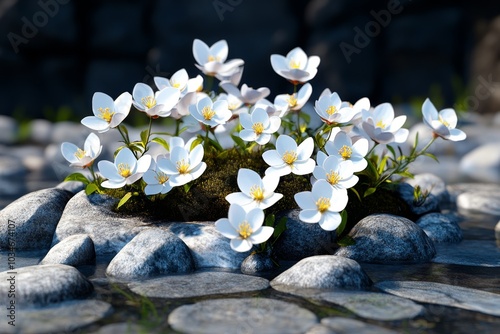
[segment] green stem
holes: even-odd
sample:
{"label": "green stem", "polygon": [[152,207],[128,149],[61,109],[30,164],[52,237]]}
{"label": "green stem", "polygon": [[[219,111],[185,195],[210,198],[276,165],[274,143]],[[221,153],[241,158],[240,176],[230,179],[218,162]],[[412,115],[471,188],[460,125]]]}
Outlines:
{"label": "green stem", "polygon": [[147,138],[145,145],[144,151],[141,156],[145,154],[148,149],[148,146],[151,133],[152,125],[152,118],[150,117],[149,125],[148,129]]}

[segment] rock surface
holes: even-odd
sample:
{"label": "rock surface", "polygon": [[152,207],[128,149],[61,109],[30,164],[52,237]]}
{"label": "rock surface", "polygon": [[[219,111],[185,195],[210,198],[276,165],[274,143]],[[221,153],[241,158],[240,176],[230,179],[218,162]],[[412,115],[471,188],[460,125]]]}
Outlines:
{"label": "rock surface", "polygon": [[381,327],[374,325],[365,323],[354,319],[335,317],[330,317],[321,319],[321,324],[326,327],[333,330],[333,333],[338,334],[349,334],[353,333],[360,334],[396,334],[397,332]]}
{"label": "rock surface", "polygon": [[83,234],[76,234],[78,235],[73,235],[65,239],[51,248],[47,254],[39,264],[64,264],[76,267],[81,265],[92,264],[95,262],[95,252],[94,245],[91,238],[87,235]]}
{"label": "rock surface", "polygon": [[405,218],[397,216],[385,214],[376,214],[364,218],[350,231],[349,235],[355,240],[355,244],[340,248],[335,255],[346,257],[353,259],[360,262],[383,263],[414,263],[430,261],[436,254],[434,244],[420,227],[411,221]]}
{"label": "rock surface", "polygon": [[168,322],[174,330],[189,333],[212,333],[216,334],[223,333],[269,333],[278,334],[303,333],[318,323],[316,316],[310,311],[293,304],[278,300],[262,298],[244,298],[240,299],[227,299],[207,300],[179,307],[169,315]]}
{"label": "rock surface", "polygon": [[500,249],[496,246],[494,241],[486,240],[465,240],[458,244],[444,244],[436,246],[437,253],[436,257],[431,262],[440,263],[453,264],[480,267],[500,267]]}
{"label": "rock surface", "polygon": [[496,143],[488,143],[474,149],[463,157],[460,163],[460,169],[464,174],[473,179],[482,182],[500,183],[500,146]]}
{"label": "rock surface", "polygon": [[247,274],[255,274],[260,272],[264,272],[272,270],[276,268],[276,266],[270,257],[267,254],[259,253],[249,255],[241,264],[241,268],[242,273]]}
{"label": "rock surface", "polygon": [[500,191],[479,191],[475,192],[465,192],[457,196],[457,205],[459,209],[466,210],[468,211],[500,216]]}
{"label": "rock surface", "polygon": [[422,228],[426,234],[435,244],[440,243],[457,243],[463,240],[463,235],[462,231],[460,227],[452,216],[439,213],[429,213],[419,218],[415,223]]}
{"label": "rock surface", "polygon": [[439,177],[434,174],[430,173],[424,173],[415,175],[413,179],[409,179],[404,181],[414,187],[420,186],[422,192],[426,192],[431,194],[435,196],[440,203],[446,203],[450,201],[450,196],[447,190],[445,182]]}
{"label": "rock surface", "polygon": [[410,209],[415,215],[420,216],[427,213],[440,211],[439,200],[437,197],[432,194],[428,194],[425,198],[422,199],[422,202],[415,202],[414,193],[414,187],[407,183],[400,183],[397,189],[398,193],[405,202],[409,205]]}

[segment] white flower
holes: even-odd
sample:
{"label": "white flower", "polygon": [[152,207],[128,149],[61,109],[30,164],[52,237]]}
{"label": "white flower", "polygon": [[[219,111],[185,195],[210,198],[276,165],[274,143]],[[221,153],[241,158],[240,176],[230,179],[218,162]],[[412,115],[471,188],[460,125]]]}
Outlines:
{"label": "white flower", "polygon": [[193,55],[197,63],[199,63],[194,65],[205,74],[211,76],[219,75],[224,76],[231,76],[239,70],[238,68],[244,64],[243,60],[239,59],[234,59],[225,63],[228,55],[228,46],[225,40],[218,41],[210,47],[202,41],[198,39],[195,39],[192,46]]}
{"label": "white flower", "polygon": [[184,147],[180,146],[174,146],[171,150],[169,159],[162,159],[157,162],[159,170],[170,176],[170,184],[173,186],[181,186],[200,177],[205,170],[207,166],[205,162],[202,162],[204,151],[203,147],[200,143],[190,151]]}
{"label": "white flower", "polygon": [[295,84],[300,83],[304,83],[314,78],[317,72],[317,68],[320,62],[320,58],[316,56],[307,57],[306,53],[299,47],[296,47],[288,53],[286,57],[275,54],[271,55],[271,64],[274,71],[281,76]]}
{"label": "white flower", "polygon": [[[275,116],[282,117],[282,111],[277,108],[273,103],[266,99],[259,99],[261,100],[257,101],[253,107],[255,109],[259,108],[263,109],[267,112],[269,116]],[[284,112],[288,111],[288,106],[287,105]]]}
{"label": "white flower", "polygon": [[300,88],[298,92],[290,95],[288,94],[280,94],[275,97],[274,103],[277,109],[280,110],[280,117],[284,116],[288,110],[299,110],[306,104],[310,97],[312,93],[312,86],[308,83]]}
{"label": "white flower", "polygon": [[[156,163],[152,161],[150,169],[145,172],[143,176],[143,179],[147,184],[144,190],[146,195],[165,194],[169,192],[172,188],[172,187],[169,181],[170,177],[159,169]],[[167,159],[164,157],[159,157],[158,160],[161,161],[161,159]]]}
{"label": "white flower", "polygon": [[394,118],[394,111],[392,105],[389,103],[383,103],[374,108],[373,112],[365,110],[363,112],[363,120],[362,127],[368,136],[376,142],[382,144],[386,144],[394,142],[397,143],[401,143],[405,142],[408,136],[409,132],[407,129],[401,128],[407,119],[405,115]]}
{"label": "white flower", "polygon": [[98,164],[98,168],[101,174],[109,180],[103,182],[101,185],[106,188],[120,188],[127,184],[131,184],[140,179],[150,166],[151,162],[151,156],[147,155],[142,156],[141,158],[137,160],[131,150],[127,148],[123,148],[115,157],[115,162],[113,163],[109,161],[100,161]]}
{"label": "white flower", "polygon": [[111,128],[117,127],[127,116],[130,110],[132,103],[132,96],[127,92],[121,94],[115,101],[109,96],[101,92],[97,92],[93,94],[92,103],[92,107],[94,116],[89,116],[82,119],[81,122],[84,126],[101,133],[107,131]]}
{"label": "white flower", "polygon": [[281,119],[277,116],[273,116],[269,117],[268,113],[263,109],[257,108],[250,114],[246,114],[244,113],[240,114],[240,123],[244,129],[240,131],[239,136],[245,141],[255,141],[260,145],[264,145],[268,143],[271,139],[271,135],[276,132],[279,128],[281,124]]}
{"label": "white flower", "polygon": [[232,115],[237,115],[243,112],[248,112],[248,108],[247,107],[243,107],[243,101],[238,98],[238,97],[231,94],[221,93],[217,96],[217,101],[221,100],[226,101],[227,101],[228,105],[228,109],[234,114]]}
{"label": "white flower", "polygon": [[460,141],[466,139],[466,134],[461,130],[455,128],[457,124],[458,118],[453,108],[447,108],[442,110],[438,112],[437,110],[430,100],[427,98],[424,102],[422,106],[423,120],[425,124],[431,128],[435,136],[438,136],[446,140],[456,141]]}
{"label": "white flower", "polygon": [[243,66],[240,66],[233,68],[226,72],[220,72],[215,75],[216,78],[222,83],[230,83],[234,85],[234,86],[238,86],[241,80],[243,72]]}
{"label": "white flower", "polygon": [[200,122],[212,127],[219,125],[224,124],[232,117],[232,114],[228,107],[227,101],[220,100],[213,103],[209,97],[205,97],[198,101],[195,105],[191,105],[189,109],[191,114],[194,118]]}
{"label": "white flower", "polygon": [[352,166],[353,172],[358,172],[364,170],[367,166],[367,162],[365,158],[364,158],[368,152],[369,148],[369,141],[365,138],[358,138],[353,144],[352,140],[346,132],[340,131],[327,142],[325,146],[325,149],[330,156],[336,156],[344,160],[350,160],[353,164]]}
{"label": "white flower", "polygon": [[274,231],[274,228],[267,226],[262,226],[264,221],[264,213],[262,209],[255,208],[246,213],[244,208],[237,204],[231,204],[228,213],[228,218],[222,218],[216,221],[215,226],[217,231],[226,237],[231,239],[230,245],[233,250],[240,252],[245,252],[250,250],[254,244],[259,244],[268,240],[272,235]]}
{"label": "white flower", "polygon": [[173,74],[171,78],[169,79],[162,77],[154,77],[154,81],[157,88],[161,90],[167,87],[171,87],[179,89],[181,93],[181,97],[185,96],[188,93],[201,91],[203,87],[203,77],[199,75],[196,77],[190,79],[186,70],[182,69]]}
{"label": "white flower", "polygon": [[99,138],[96,134],[90,133],[84,142],[84,146],[83,150],[71,143],[67,142],[63,142],[61,145],[61,151],[64,158],[69,162],[71,167],[84,168],[91,166],[94,160],[98,157],[101,152],[102,148]]}
{"label": "white flower", "polygon": [[267,175],[262,178],[253,170],[241,168],[238,172],[237,180],[238,186],[241,192],[232,193],[226,196],[226,200],[231,204],[238,204],[248,209],[256,208],[265,209],[273,205],[284,196],[278,193],[273,193],[278,185],[280,178],[276,175]]}
{"label": "white flower", "polygon": [[318,180],[326,180],[332,187],[340,189],[347,189],[353,187],[359,180],[358,176],[354,175],[353,164],[351,160],[343,160],[342,158],[335,156],[328,156],[322,152],[320,150],[317,155],[317,163],[318,163],[313,172],[313,176]]}
{"label": "white flower", "polygon": [[329,95],[324,95],[319,98],[315,103],[315,110],[322,120],[324,122],[328,124],[337,124],[346,123],[350,121],[354,116],[354,111],[352,107],[344,105],[338,94],[335,92]]}
{"label": "white flower", "polygon": [[326,180],[318,180],[313,186],[311,191],[302,192],[295,194],[294,199],[302,210],[299,215],[300,220],[307,223],[318,223],[324,230],[331,231],[336,229],[341,224],[341,217],[339,213],[341,211],[346,207],[348,200],[347,190],[334,188]]}
{"label": "white flower", "polygon": [[172,108],[176,105],[180,97],[180,90],[173,87],[167,87],[154,93],[150,86],[142,83],[137,83],[134,87],[132,95],[133,95],[133,104],[138,110],[146,113],[150,118],[166,117],[170,116]]}
{"label": "white flower", "polygon": [[233,95],[246,104],[254,105],[257,101],[266,97],[271,93],[268,87],[263,87],[256,89],[251,88],[253,87],[249,87],[245,84],[242,85],[241,90],[231,83],[221,83],[220,86],[229,94]]}
{"label": "white flower", "polygon": [[276,175],[283,176],[292,173],[299,175],[305,175],[313,172],[315,165],[314,160],[310,158],[314,149],[314,143],[312,138],[310,137],[306,139],[298,146],[295,140],[286,135],[280,135],[276,142],[276,149],[265,151],[262,156],[265,162],[271,166],[266,170],[265,175],[275,173]]}

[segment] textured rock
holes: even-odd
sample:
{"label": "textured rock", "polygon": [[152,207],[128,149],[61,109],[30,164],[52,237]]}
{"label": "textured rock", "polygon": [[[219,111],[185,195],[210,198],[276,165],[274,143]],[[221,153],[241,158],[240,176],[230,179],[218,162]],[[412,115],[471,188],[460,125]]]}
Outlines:
{"label": "textured rock", "polygon": [[419,218],[416,222],[417,225],[421,227],[430,239],[435,243],[456,243],[460,242],[463,238],[463,234],[461,229],[454,218],[452,216],[439,213],[429,213]]}
{"label": "textured rock", "polygon": [[450,198],[451,202],[455,202],[460,194],[467,192],[476,192],[483,193],[481,192],[490,193],[488,192],[495,193],[500,193],[500,184],[482,183],[458,183],[456,184],[452,184],[447,186],[448,191],[450,194]]}
{"label": "textured rock", "polygon": [[[9,248],[9,237],[8,233],[11,232],[12,236],[15,240],[15,247],[17,250],[34,249],[45,249],[49,248],[56,227],[66,204],[73,194],[60,189],[51,188],[37,191],[27,194],[13,202],[0,212],[0,248]],[[9,229],[10,225],[15,225],[15,230]]]}
{"label": "textured rock", "polygon": [[241,268],[242,273],[247,274],[253,274],[261,272],[264,272],[272,270],[276,268],[276,266],[272,260],[267,254],[262,253],[250,254],[241,264]]}
{"label": "textured rock", "polygon": [[330,317],[321,319],[321,324],[333,330],[335,334],[349,334],[353,333],[360,334],[395,334],[399,332],[397,332],[374,325],[365,323],[354,319],[335,317]]}
{"label": "textured rock", "polygon": [[243,298],[239,299],[225,299],[207,300],[179,307],[169,315],[168,322],[174,330],[186,333],[255,333],[271,333],[276,334],[303,333],[318,323],[316,316],[310,311],[293,304],[278,300],[262,298]]}
{"label": "textured rock", "polygon": [[287,229],[280,237],[274,246],[275,255],[279,258],[285,260],[292,260],[297,261],[310,256],[318,255],[333,254],[336,235],[335,231],[325,231],[317,224],[307,224],[299,220],[299,216],[300,210],[291,210],[285,215],[288,219],[287,224]]}
{"label": "textured rock", "polygon": [[91,238],[87,235],[82,234],[78,234],[69,237],[52,247],[39,264],[64,264],[76,267],[81,265],[92,264],[95,262],[95,252],[94,245]]}
{"label": "textured rock", "polygon": [[492,315],[496,316],[500,316],[500,295],[484,291],[439,283],[419,281],[384,281],[376,284],[376,287],[386,292],[402,297],[411,299],[420,302],[425,303],[442,305],[460,308]]}
{"label": "textured rock", "polygon": [[440,212],[439,202],[438,198],[432,194],[428,194],[422,202],[415,202],[414,193],[414,187],[406,183],[399,184],[397,189],[398,193],[405,202],[410,206],[410,210],[417,216],[432,212]]}
{"label": "textured rock", "polygon": [[494,241],[490,240],[465,240],[458,244],[436,244],[437,256],[431,261],[437,263],[441,263],[463,265],[481,267],[500,267],[500,249],[496,246]]}
{"label": "textured rock", "polygon": [[286,290],[287,288],[298,289],[334,289],[338,288],[343,289],[364,289],[369,287],[372,283],[370,279],[356,261],[338,256],[324,255],[305,258],[278,276],[271,282],[271,286],[275,289],[280,290]]}
{"label": "textured rock", "polygon": [[423,192],[427,192],[435,196],[440,203],[446,203],[450,201],[450,196],[447,190],[445,182],[439,177],[433,174],[429,173],[425,173],[421,174],[415,175],[413,179],[409,179],[404,181],[414,187],[419,186]]}
{"label": "textured rock", "polygon": [[500,146],[496,143],[491,143],[485,144],[471,151],[463,157],[460,163],[460,169],[464,174],[473,179],[482,182],[487,182],[500,183]]}
{"label": "textured rock", "polygon": [[459,209],[466,210],[472,212],[482,213],[494,215],[500,215],[500,191],[479,191],[475,192],[465,192],[461,194],[457,197],[457,205]]}
{"label": "textured rock", "polygon": [[134,282],[129,284],[129,288],[134,292],[143,296],[157,298],[190,298],[211,295],[236,293],[263,290],[269,287],[269,281],[263,278],[232,273],[222,272],[198,272],[190,275],[175,275],[155,278],[139,282]]}
{"label": "textured rock", "polygon": [[[15,269],[16,274],[12,274],[8,271],[0,272],[0,291],[8,291],[14,282],[16,293],[16,303],[25,306],[43,306],[68,300],[84,298],[90,295],[93,291],[93,285],[76,269],[70,266],[59,264],[53,265],[41,265],[31,266]],[[0,296],[0,300],[4,306],[8,304],[7,293]],[[10,280],[14,277],[14,280]]]}
{"label": "textured rock", "polygon": [[153,228],[142,231],[137,235],[126,245],[125,245],[109,264],[106,271],[106,275],[119,278],[144,278],[162,274],[186,273],[194,270],[194,263],[190,251],[181,239],[171,232],[158,229],[159,228]]}
{"label": "textured rock", "polygon": [[378,214],[365,217],[350,231],[349,235],[355,240],[355,244],[341,248],[337,251],[336,255],[350,258],[360,262],[385,263],[414,263],[430,261],[436,254],[434,244],[420,227],[411,221],[402,217],[384,214]]}
{"label": "textured rock", "polygon": [[85,189],[85,185],[81,182],[75,181],[64,181],[60,183],[54,188],[61,189],[71,192],[74,195]]}

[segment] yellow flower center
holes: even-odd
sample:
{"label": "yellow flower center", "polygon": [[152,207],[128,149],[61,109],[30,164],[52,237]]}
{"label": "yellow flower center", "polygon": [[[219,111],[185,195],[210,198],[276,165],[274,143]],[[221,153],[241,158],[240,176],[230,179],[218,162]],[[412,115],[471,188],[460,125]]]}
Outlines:
{"label": "yellow flower center", "polygon": [[238,228],[238,232],[242,239],[246,239],[251,236],[251,235],[253,232],[250,225],[247,221],[243,221],[245,222],[240,223]]}
{"label": "yellow flower center", "polygon": [[292,59],[289,63],[289,67],[292,69],[297,69],[301,68],[301,64],[300,61],[298,61],[294,59]]}
{"label": "yellow flower center", "polygon": [[333,186],[337,184],[338,184],[341,179],[340,175],[335,171],[331,170],[330,171],[330,172],[326,174],[326,180]]}
{"label": "yellow flower center", "polygon": [[177,82],[171,82],[171,86],[175,88],[179,88],[181,84]]}
{"label": "yellow flower center", "polygon": [[184,174],[188,173],[190,165],[189,163],[188,163],[183,159],[179,161],[177,161],[176,166],[177,169],[180,174]]}
{"label": "yellow flower center", "polygon": [[253,185],[250,189],[250,194],[256,201],[260,202],[264,199],[264,195],[263,190],[260,186],[256,185]]}
{"label": "yellow flower center", "polygon": [[327,210],[330,206],[330,199],[325,197],[321,197],[317,200],[316,205],[317,207],[319,212],[322,213]]}
{"label": "yellow flower center", "polygon": [[206,120],[210,120],[215,116],[216,112],[209,106],[204,106],[202,110],[202,114],[205,119]]}
{"label": "yellow flower center", "polygon": [[86,153],[87,152],[81,149],[79,147],[76,152],[75,151],[74,156],[80,160],[84,157],[85,157]]}
{"label": "yellow flower center", "polygon": [[262,134],[264,130],[264,126],[263,125],[261,122],[257,122],[252,125],[252,129],[253,129],[256,135],[260,135]]}
{"label": "yellow flower center", "polygon": [[208,62],[216,61],[220,62],[220,57],[216,56],[218,57],[214,57],[213,55],[209,55],[208,58]]}
{"label": "yellow flower center", "polygon": [[341,157],[345,160],[347,160],[351,158],[352,152],[352,148],[346,145],[345,145],[341,147],[338,152]]}
{"label": "yellow flower center", "polygon": [[228,105],[228,109],[232,111],[233,111],[238,108],[239,105],[236,103],[229,103]]}
{"label": "yellow flower center", "polygon": [[288,102],[290,108],[291,106],[291,108],[296,106],[297,104],[297,99],[295,95],[295,94],[291,95],[288,95],[288,100],[287,98]]}
{"label": "yellow flower center", "polygon": [[332,115],[337,112],[337,108],[336,107],[332,105],[333,106],[329,106],[326,111],[327,114],[331,116]]}
{"label": "yellow flower center", "polygon": [[385,129],[386,125],[384,124],[382,120],[380,120],[376,123],[376,127],[382,128]]}
{"label": "yellow flower center", "polygon": [[157,103],[154,97],[152,96],[145,96],[147,97],[143,97],[141,100],[144,106],[145,106],[149,109],[153,108]]}
{"label": "yellow flower center", "polygon": [[288,151],[287,151],[283,154],[282,159],[286,164],[291,165],[297,160],[297,153],[294,151],[290,151],[292,150]]}
{"label": "yellow flower center", "polygon": [[131,174],[130,166],[129,165],[124,163],[120,163],[118,166],[118,171],[119,175],[120,175],[125,178],[130,177],[132,173]]}
{"label": "yellow flower center", "polygon": [[157,179],[158,183],[163,185],[165,183],[169,180],[169,177],[165,174],[163,172],[159,172],[155,178]]}
{"label": "yellow flower center", "polygon": [[441,115],[439,115],[438,118],[439,122],[440,122],[445,126],[449,128],[450,124],[445,120],[443,119]]}
{"label": "yellow flower center", "polygon": [[99,117],[109,123],[111,122],[112,118],[112,117],[115,113],[116,112],[111,112],[109,107],[105,108],[100,108],[98,109],[99,113]]}

